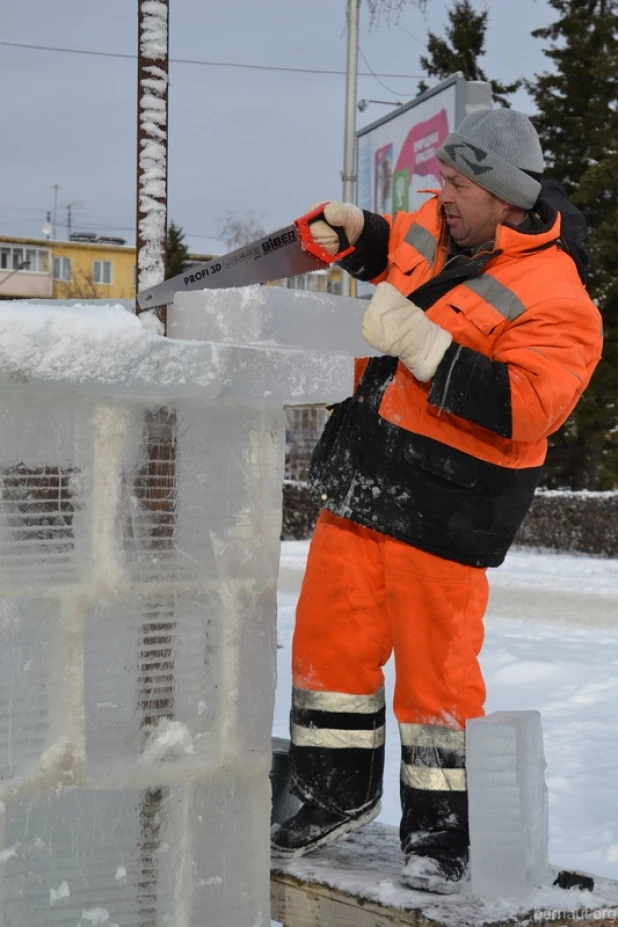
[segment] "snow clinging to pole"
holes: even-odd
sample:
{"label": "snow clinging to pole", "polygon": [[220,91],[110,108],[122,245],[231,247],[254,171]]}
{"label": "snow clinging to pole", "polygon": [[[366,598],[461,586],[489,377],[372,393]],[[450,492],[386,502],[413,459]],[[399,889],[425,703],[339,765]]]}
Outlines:
{"label": "snow clinging to pole", "polygon": [[167,161],[169,65],[169,0],[143,0],[139,5],[138,117],[137,214],[137,290],[157,284],[164,280],[167,220]]}

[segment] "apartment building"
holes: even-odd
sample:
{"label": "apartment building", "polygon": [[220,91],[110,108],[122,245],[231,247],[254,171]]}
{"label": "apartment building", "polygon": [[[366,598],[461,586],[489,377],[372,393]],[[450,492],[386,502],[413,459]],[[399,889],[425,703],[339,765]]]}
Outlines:
{"label": "apartment building", "polygon": [[[123,239],[87,233],[77,233],[68,241],[0,236],[0,299],[131,299],[135,297],[136,275],[136,248],[126,246]],[[211,260],[212,254],[190,254],[191,260],[198,263]]]}

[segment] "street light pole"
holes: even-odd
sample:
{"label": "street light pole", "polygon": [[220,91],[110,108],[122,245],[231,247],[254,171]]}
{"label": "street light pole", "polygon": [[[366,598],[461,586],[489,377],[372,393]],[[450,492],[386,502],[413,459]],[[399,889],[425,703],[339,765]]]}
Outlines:
{"label": "street light pole", "polygon": [[54,201],[53,210],[52,233],[52,239],[56,241],[56,231],[57,211],[58,195],[59,185],[55,183],[54,188]]}
{"label": "street light pole", "polygon": [[358,101],[357,106],[358,110],[362,112],[367,109],[370,104],[377,104],[386,105],[394,107],[398,107],[404,104],[400,101],[388,101],[369,99],[362,99]]}
{"label": "street light pole", "polygon": [[[359,12],[360,0],[348,0],[348,9],[347,13],[348,27],[345,122],[344,147],[344,162],[342,174],[343,188],[342,198],[344,202],[354,202],[355,194],[356,168],[356,111],[358,52]],[[342,270],[341,293],[345,296],[350,296],[350,277]]]}

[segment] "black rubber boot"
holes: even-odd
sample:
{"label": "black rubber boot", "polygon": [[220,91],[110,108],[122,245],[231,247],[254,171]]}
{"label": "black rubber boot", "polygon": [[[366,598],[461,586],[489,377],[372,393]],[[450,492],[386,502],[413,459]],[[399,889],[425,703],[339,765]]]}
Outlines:
{"label": "black rubber boot", "polygon": [[407,855],[405,864],[402,870],[400,878],[405,885],[413,889],[432,892],[439,894],[449,894],[461,891],[468,879],[467,865],[468,861],[468,849],[456,850],[438,847],[420,847]]}
{"label": "black rubber boot", "polygon": [[460,891],[468,879],[467,867],[469,852],[468,806],[465,773],[465,747],[463,731],[428,725],[402,725],[402,759],[400,789],[402,813],[400,828],[401,847],[406,857],[406,862],[401,873],[401,881],[410,888],[444,894]]}
{"label": "black rubber boot", "polygon": [[400,831],[401,845],[406,857],[406,862],[401,874],[401,881],[410,888],[444,894],[460,891],[468,879],[467,867],[469,854],[467,791],[432,790],[411,788],[402,782],[401,786],[402,816]]}
{"label": "black rubber boot", "polygon": [[[292,735],[289,752],[291,778],[290,792],[304,803],[299,810],[280,825],[274,824],[271,830],[271,848],[273,856],[294,857],[301,856],[328,845],[374,819],[379,814],[384,762],[384,733],[385,713],[383,690],[371,696],[358,696],[325,692],[316,693],[293,689],[291,720]],[[358,699],[370,701],[370,710],[358,711],[353,703]]]}
{"label": "black rubber boot", "polygon": [[380,812],[380,802],[378,801],[371,806],[354,815],[346,816],[327,811],[308,803],[303,804],[297,813],[280,825],[275,824],[271,829],[271,852],[274,857],[293,858],[302,856],[329,845],[348,834],[357,830],[375,818]]}

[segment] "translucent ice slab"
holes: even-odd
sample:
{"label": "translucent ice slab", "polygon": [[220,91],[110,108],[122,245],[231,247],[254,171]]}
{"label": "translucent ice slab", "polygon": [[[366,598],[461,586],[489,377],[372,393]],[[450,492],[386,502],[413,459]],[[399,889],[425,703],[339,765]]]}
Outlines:
{"label": "translucent ice slab", "polygon": [[547,793],[544,776],[545,762],[540,714],[536,711],[503,711],[466,722],[466,757],[470,820],[472,890],[477,895],[488,898],[523,897],[548,876],[548,828]]}
{"label": "translucent ice slab", "polygon": [[328,294],[297,291],[278,286],[262,286],[237,289],[208,290],[178,294],[173,307],[168,310],[168,330],[171,337],[192,338],[239,344],[260,343],[299,347],[314,351],[343,353],[352,356],[367,356],[379,353],[368,347],[361,335],[361,321],[368,304],[366,300],[339,297]]}

